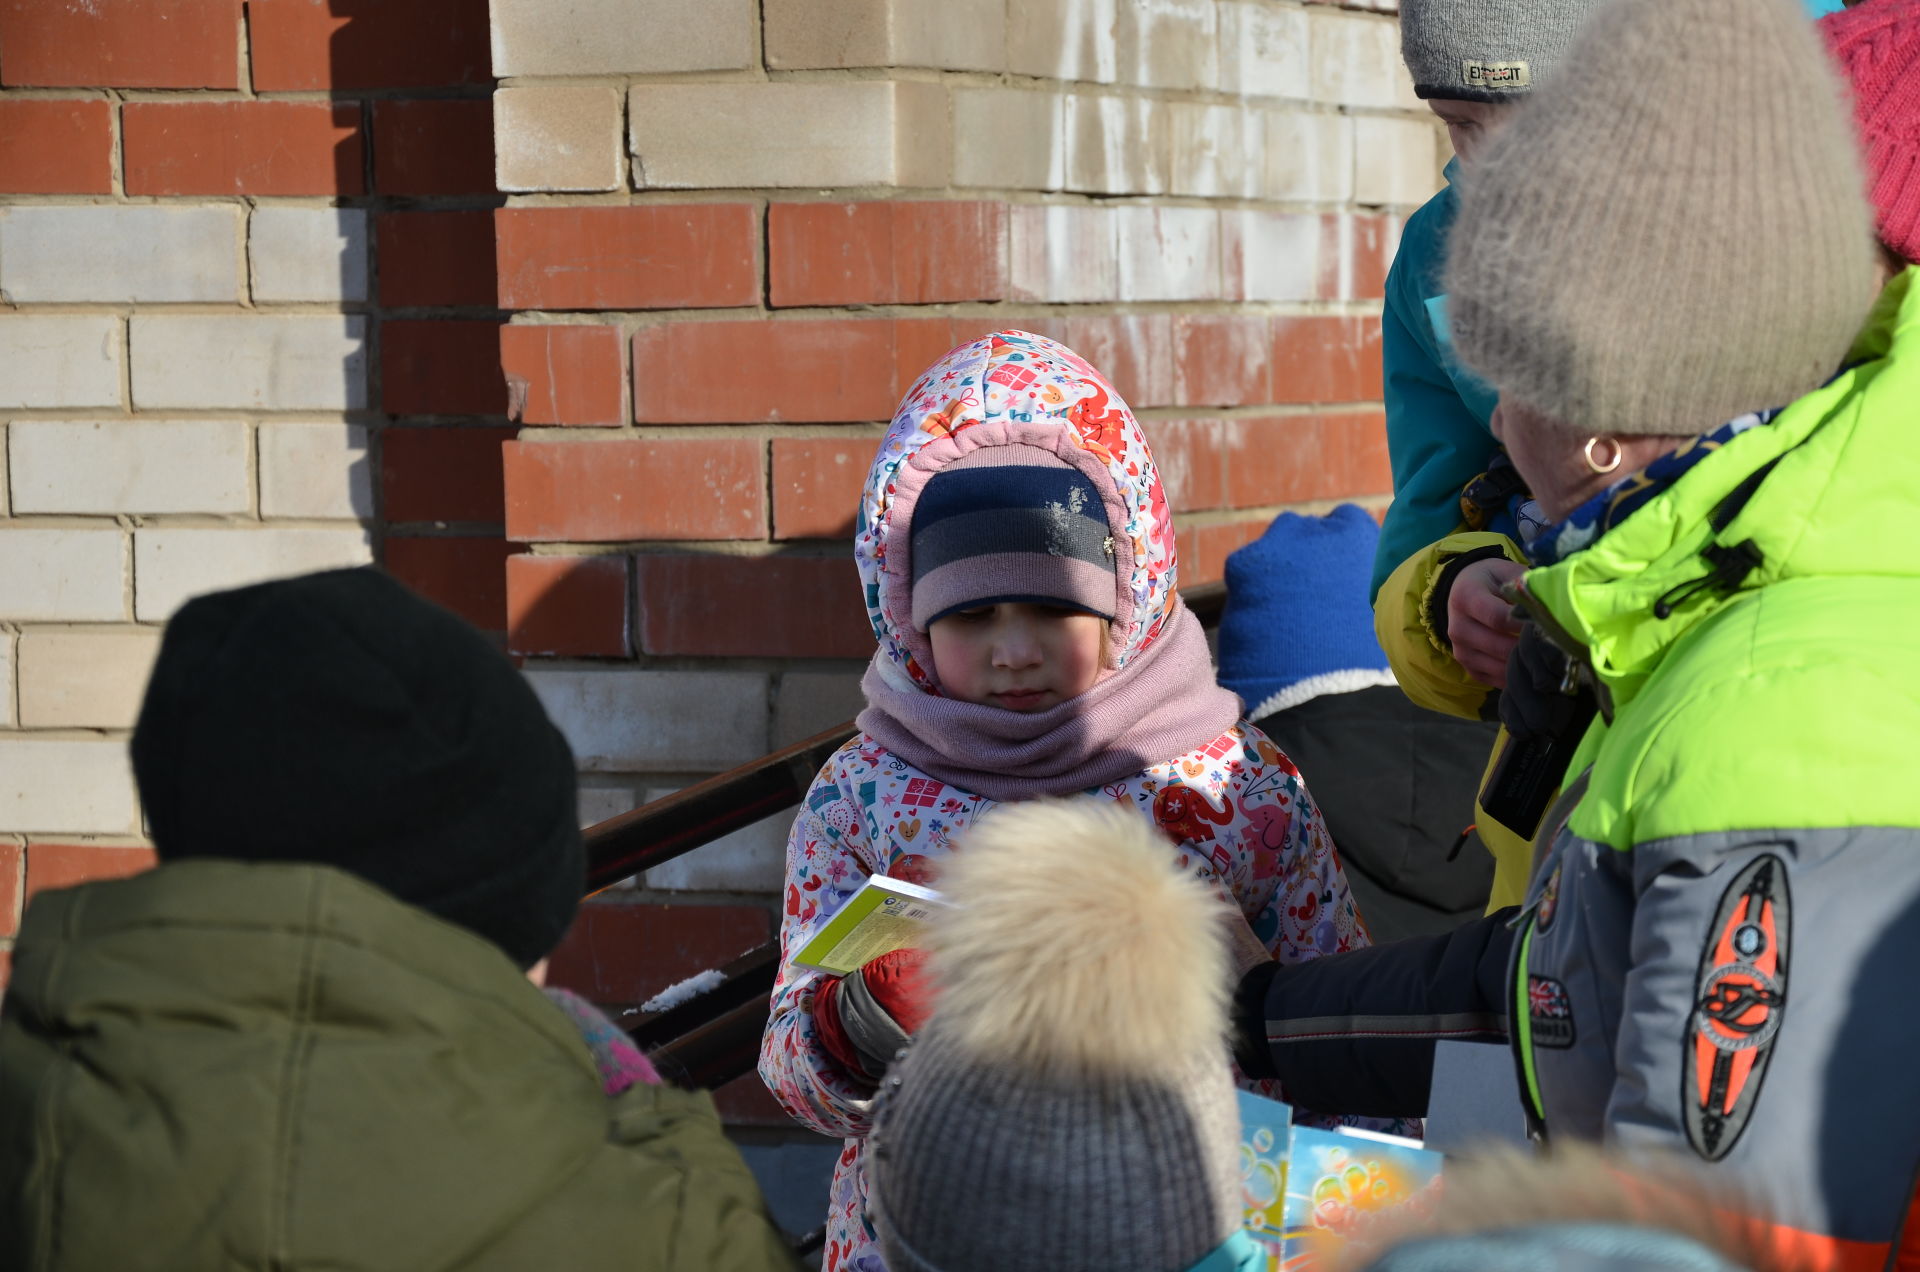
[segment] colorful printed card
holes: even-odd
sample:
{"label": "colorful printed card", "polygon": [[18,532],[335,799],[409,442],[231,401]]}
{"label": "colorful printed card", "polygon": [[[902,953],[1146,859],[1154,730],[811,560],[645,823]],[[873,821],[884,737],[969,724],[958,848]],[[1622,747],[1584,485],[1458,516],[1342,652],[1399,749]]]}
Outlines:
{"label": "colorful printed card", "polygon": [[1296,1126],[1291,1135],[1284,1216],[1284,1259],[1280,1267],[1289,1272],[1331,1266],[1335,1255],[1353,1234],[1391,1208],[1430,1204],[1443,1163],[1443,1155],[1425,1149],[1416,1141],[1347,1127],[1332,1131]]}
{"label": "colorful printed card", "polygon": [[1278,1272],[1284,1250],[1285,1184],[1292,1123],[1290,1106],[1243,1090],[1238,1093],[1241,1133],[1242,1190],[1245,1207],[1244,1225],[1264,1253],[1263,1272]]}
{"label": "colorful printed card", "polygon": [[937,891],[926,886],[873,874],[793,957],[797,964],[844,976],[883,954],[919,944],[923,926],[945,902]]}

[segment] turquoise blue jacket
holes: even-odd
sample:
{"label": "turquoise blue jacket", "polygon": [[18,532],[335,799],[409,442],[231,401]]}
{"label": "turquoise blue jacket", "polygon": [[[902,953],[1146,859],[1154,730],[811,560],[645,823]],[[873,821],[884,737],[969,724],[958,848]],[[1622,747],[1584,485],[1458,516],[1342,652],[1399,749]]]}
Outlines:
{"label": "turquoise blue jacket", "polygon": [[1497,398],[1491,389],[1456,364],[1446,330],[1442,284],[1445,242],[1457,212],[1458,200],[1453,185],[1459,162],[1454,159],[1444,171],[1449,184],[1409,218],[1387,280],[1382,332],[1385,412],[1395,497],[1383,521],[1370,583],[1370,603],[1388,575],[1403,561],[1460,527],[1459,495],[1466,483],[1485,470],[1497,446],[1487,425]]}

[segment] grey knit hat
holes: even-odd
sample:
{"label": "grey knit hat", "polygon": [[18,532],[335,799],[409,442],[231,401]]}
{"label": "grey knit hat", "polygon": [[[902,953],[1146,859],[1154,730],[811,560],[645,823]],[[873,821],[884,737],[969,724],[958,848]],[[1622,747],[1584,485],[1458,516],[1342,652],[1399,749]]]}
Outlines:
{"label": "grey knit hat", "polygon": [[1449,313],[1460,358],[1501,393],[1583,434],[1694,434],[1754,410],[1786,405],[1837,372],[1876,295],[1873,223],[1841,86],[1800,6],[1791,0],[1610,0],[1589,21],[1559,77],[1494,138],[1462,178],[1460,211],[1448,249]]}
{"label": "grey knit hat", "polygon": [[1564,59],[1585,16],[1599,5],[1599,0],[1401,0],[1400,20],[1403,55],[1419,97],[1505,102],[1525,93],[1547,77]]}
{"label": "grey knit hat", "polygon": [[[1193,1266],[1226,1242],[1242,1226],[1239,1123],[1226,1042],[1227,968],[1220,902],[1202,882],[1175,871],[1173,847],[1130,807],[1085,799],[1010,804],[982,818],[950,860],[940,887],[955,904],[935,925],[929,966],[941,991],[935,1014],[882,1083],[871,1141],[872,1216],[887,1266],[895,1272],[1057,1272],[1063,1268],[1166,1272]],[[1103,885],[1093,895],[1067,890],[1061,881],[1098,871]]]}

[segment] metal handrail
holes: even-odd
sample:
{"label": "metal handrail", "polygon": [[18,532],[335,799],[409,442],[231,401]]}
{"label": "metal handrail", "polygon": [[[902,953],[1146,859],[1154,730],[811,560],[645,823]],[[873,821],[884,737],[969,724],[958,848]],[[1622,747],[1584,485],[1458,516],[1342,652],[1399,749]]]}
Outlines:
{"label": "metal handrail", "polygon": [[[589,887],[594,893],[800,803],[823,764],[859,731],[851,720],[778,751],[589,828],[585,833],[589,859]],[[667,1011],[643,1015],[628,1008],[626,1028],[637,1044],[650,1053],[662,1071],[681,1082],[712,1089],[753,1070],[779,960],[778,942],[767,942],[721,967],[719,985]],[[1227,598],[1224,585],[1215,583],[1182,590],[1182,599],[1206,628],[1217,627]]]}

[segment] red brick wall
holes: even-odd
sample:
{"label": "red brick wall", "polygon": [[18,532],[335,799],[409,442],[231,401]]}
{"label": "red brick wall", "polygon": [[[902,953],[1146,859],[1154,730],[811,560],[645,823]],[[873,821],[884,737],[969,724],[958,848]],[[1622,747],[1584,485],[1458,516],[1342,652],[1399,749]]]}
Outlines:
{"label": "red brick wall", "polygon": [[[81,506],[55,517],[34,515],[0,478],[0,557],[16,531],[123,534],[126,556],[143,565],[141,535],[175,528],[231,532],[233,579],[208,575],[189,590],[368,557],[369,548],[404,578],[497,634],[506,624],[500,444],[506,437],[493,240],[492,90],[487,0],[119,0],[95,4],[0,0],[0,201],[11,210],[67,207],[221,213],[230,238],[207,253],[214,262],[238,259],[236,292],[215,304],[131,300],[111,262],[139,245],[102,243],[86,268],[95,293],[67,297],[59,312],[113,318],[129,385],[119,406],[85,417],[116,421],[245,420],[248,512],[191,509],[158,518],[142,506]],[[36,655],[69,635],[119,635],[143,658],[171,603],[148,602],[146,572],[129,570],[123,612],[63,612],[54,599],[25,614],[18,591],[0,600],[0,769],[35,758],[63,786],[24,810],[0,773],[0,986],[25,899],[40,890],[129,873],[151,863],[120,748],[131,724],[145,665],[93,669],[115,686],[111,694],[35,679],[54,662]],[[206,313],[278,323],[317,313],[365,323],[364,366],[345,411],[223,400],[195,410],[163,406],[143,381],[141,319]],[[269,440],[324,421],[366,438],[359,463],[373,469],[353,507],[316,512],[314,496],[276,508],[297,473],[267,472]],[[337,265],[316,289],[291,298],[266,285],[266,270],[289,263],[260,238],[271,216],[339,208],[366,217],[364,244]],[[323,561],[276,555],[283,537],[305,534],[349,545],[345,555]],[[56,405],[6,413],[0,434],[24,420],[73,418],[79,411]],[[36,303],[16,297],[0,323],[39,321]],[[366,296],[353,295],[340,276],[350,266],[368,271]],[[345,459],[336,471],[312,474],[315,486],[345,487]],[[24,261],[0,260],[0,288],[10,288]],[[80,659],[64,658],[60,675],[79,675]],[[67,753],[91,747],[83,765]]]}

